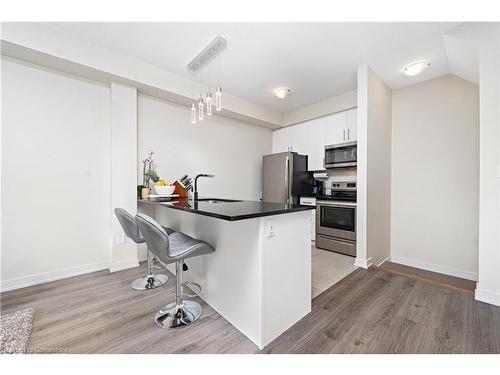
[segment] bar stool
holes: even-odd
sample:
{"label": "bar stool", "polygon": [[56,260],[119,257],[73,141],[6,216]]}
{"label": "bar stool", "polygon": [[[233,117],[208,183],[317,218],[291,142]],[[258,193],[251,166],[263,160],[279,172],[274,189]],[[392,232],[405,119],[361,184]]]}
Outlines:
{"label": "bar stool", "polygon": [[[189,325],[196,321],[201,315],[202,311],[201,305],[195,301],[183,299],[183,296],[194,297],[198,295],[201,291],[201,285],[194,283],[183,283],[182,278],[182,272],[188,269],[184,262],[185,259],[210,253],[215,251],[210,245],[200,240],[192,238],[181,232],[175,232],[170,234],[159,224],[149,216],[142,214],[137,214],[135,218],[141,232],[144,236],[147,245],[151,252],[165,264],[175,263],[176,275],[176,296],[175,301],[164,306],[157,312],[155,319],[156,324],[162,328],[175,328]],[[191,286],[193,285],[199,288],[198,293],[191,295],[183,294],[183,287],[187,285]]]}
{"label": "bar stool", "polygon": [[[149,248],[147,252],[148,257],[147,262],[147,275],[144,277],[136,279],[131,283],[131,287],[136,290],[149,290],[164,285],[168,280],[168,276],[163,274],[154,274],[154,257]],[[145,241],[133,216],[125,210],[121,208],[115,208],[114,211],[127,237],[131,239],[138,244],[144,243]],[[175,233],[172,229],[168,228],[164,228],[167,233]]]}

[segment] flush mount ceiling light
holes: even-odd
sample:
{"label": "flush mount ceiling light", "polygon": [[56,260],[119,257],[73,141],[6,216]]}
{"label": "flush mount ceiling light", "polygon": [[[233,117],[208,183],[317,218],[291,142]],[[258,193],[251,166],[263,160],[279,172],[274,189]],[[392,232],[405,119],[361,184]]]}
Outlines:
{"label": "flush mount ceiling light", "polygon": [[404,74],[411,77],[415,76],[419,74],[430,67],[431,64],[430,61],[424,60],[420,61],[414,62],[408,65],[404,68]]}
{"label": "flush mount ceiling light", "polygon": [[292,92],[292,90],[290,88],[286,87],[278,87],[280,88],[275,88],[273,91],[273,95],[280,99],[286,99]]}

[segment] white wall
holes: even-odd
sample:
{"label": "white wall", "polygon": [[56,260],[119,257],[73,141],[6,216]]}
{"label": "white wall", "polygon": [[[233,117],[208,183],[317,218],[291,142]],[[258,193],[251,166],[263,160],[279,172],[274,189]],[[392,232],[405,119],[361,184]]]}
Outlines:
{"label": "white wall", "polygon": [[2,58],[2,211],[1,288],[4,290],[69,275],[87,272],[108,267],[110,235],[110,162],[109,89],[103,85],[12,61]]}
{"label": "white wall", "polygon": [[357,209],[357,255],[355,263],[360,266],[367,268],[371,263],[379,264],[390,256],[390,227],[391,205],[391,124],[392,108],[391,91],[381,79],[367,66],[360,66],[358,70],[358,145],[357,186],[358,190]]}
{"label": "white wall", "polygon": [[[109,84],[113,81],[136,87],[143,93],[168,100],[183,105],[190,105],[192,92],[192,82],[190,78],[183,77],[126,54],[97,45],[65,33],[53,29],[47,24],[31,22],[3,22],[2,27],[2,33],[1,42],[2,54],[21,59],[77,75],[100,80]],[[259,125],[273,129],[281,126],[282,116],[280,112],[272,110],[224,91],[223,108],[223,116]]]}
{"label": "white wall", "polygon": [[500,32],[498,23],[488,25],[480,32],[484,35],[480,44],[480,119],[480,183],[479,232],[479,275],[477,289],[475,295],[477,299],[500,306],[500,171]]}
{"label": "white wall", "polygon": [[478,263],[478,206],[479,182],[479,87],[454,75],[447,75],[442,77],[394,90],[392,96],[392,166],[391,257],[392,261],[451,275],[476,280]]}
{"label": "white wall", "polygon": [[199,181],[201,194],[230,198],[259,199],[261,189],[261,155],[271,152],[271,130],[218,117],[192,126],[188,109],[147,97],[140,97],[136,113],[136,88],[112,84],[112,90],[106,85],[7,58],[2,58],[2,224],[2,261],[1,290],[8,290],[108,268],[113,271],[137,265],[136,246],[128,240],[119,243],[123,236],[111,210],[116,206],[124,207],[132,212],[136,210],[137,156],[141,160],[150,148],[155,149],[156,167],[169,181],[185,173],[211,172],[217,175],[216,179]]}
{"label": "white wall", "polygon": [[372,70],[368,68],[368,143],[367,147],[368,157],[368,170],[367,185],[368,189],[367,202],[367,257],[372,258],[373,264],[378,264],[390,256],[391,188],[391,152],[392,96],[391,90],[387,86]]}
{"label": "white wall", "polygon": [[479,155],[479,247],[478,282],[475,294],[476,299],[493,304],[500,305],[500,146],[500,24],[496,23],[469,23],[463,24],[452,30],[450,34],[474,44],[479,49],[479,110],[480,114]]}
{"label": "white wall", "polygon": [[287,126],[303,122],[335,113],[347,110],[357,106],[357,90],[352,90],[340,95],[330,98],[321,101],[283,114],[283,126]]}
{"label": "white wall", "polygon": [[[256,200],[260,199],[261,187],[261,171],[262,155],[272,153],[272,135],[270,130],[245,124],[215,116],[195,124],[191,124],[189,110],[151,97],[139,96],[138,103],[138,143],[139,161],[143,160],[148,150],[154,150],[155,167],[161,176],[170,182],[188,173],[192,178],[199,173],[211,173],[216,175],[215,179],[199,178],[199,190],[201,196]],[[138,181],[142,180],[142,166],[138,168]]]}
{"label": "white wall", "polygon": [[[137,211],[136,169],[137,163],[137,89],[112,82],[111,87],[110,107],[111,127],[111,174],[110,179],[111,193],[111,212],[117,207],[122,208],[133,214]],[[127,268],[138,266],[138,249],[136,243],[125,237],[123,230],[115,215],[112,215],[111,224],[113,242],[111,246],[110,268],[112,272]]]}

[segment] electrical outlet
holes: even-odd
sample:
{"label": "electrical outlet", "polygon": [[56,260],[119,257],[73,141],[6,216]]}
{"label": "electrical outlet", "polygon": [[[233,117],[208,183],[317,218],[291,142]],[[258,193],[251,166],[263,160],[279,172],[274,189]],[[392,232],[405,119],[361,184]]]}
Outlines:
{"label": "electrical outlet", "polygon": [[275,236],[275,225],[274,220],[268,220],[266,224],[267,224],[266,231],[267,238],[271,238]]}

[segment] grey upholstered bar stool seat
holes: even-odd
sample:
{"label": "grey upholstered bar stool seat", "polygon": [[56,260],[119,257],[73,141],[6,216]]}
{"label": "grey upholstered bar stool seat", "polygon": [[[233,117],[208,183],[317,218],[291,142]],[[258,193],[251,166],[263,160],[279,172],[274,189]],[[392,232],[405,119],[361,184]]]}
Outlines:
{"label": "grey upholstered bar stool seat", "polygon": [[[195,239],[181,232],[177,232],[170,234],[165,231],[163,227],[150,217],[142,214],[137,214],[136,219],[138,226],[143,234],[149,249],[164,263],[175,263],[176,273],[176,297],[175,301],[162,307],[156,315],[155,320],[156,324],[163,328],[175,328],[189,325],[196,321],[201,315],[202,311],[201,305],[195,301],[183,299],[183,286],[188,283],[183,283],[182,278],[182,274],[185,269],[184,260],[193,257],[211,253],[215,250],[208,244],[200,240]],[[201,292],[201,287],[197,284],[191,283],[199,287]]]}
{"label": "grey upholstered bar stool seat", "polygon": [[[131,283],[131,287],[136,290],[149,290],[164,285],[168,280],[168,276],[163,274],[154,274],[154,256],[148,248],[147,271],[147,275],[144,277],[136,279]],[[125,210],[121,208],[115,208],[114,211],[126,235],[136,243],[140,244],[145,242],[144,238],[141,233],[134,217]],[[175,232],[172,229],[164,227],[164,230],[170,234]]]}

